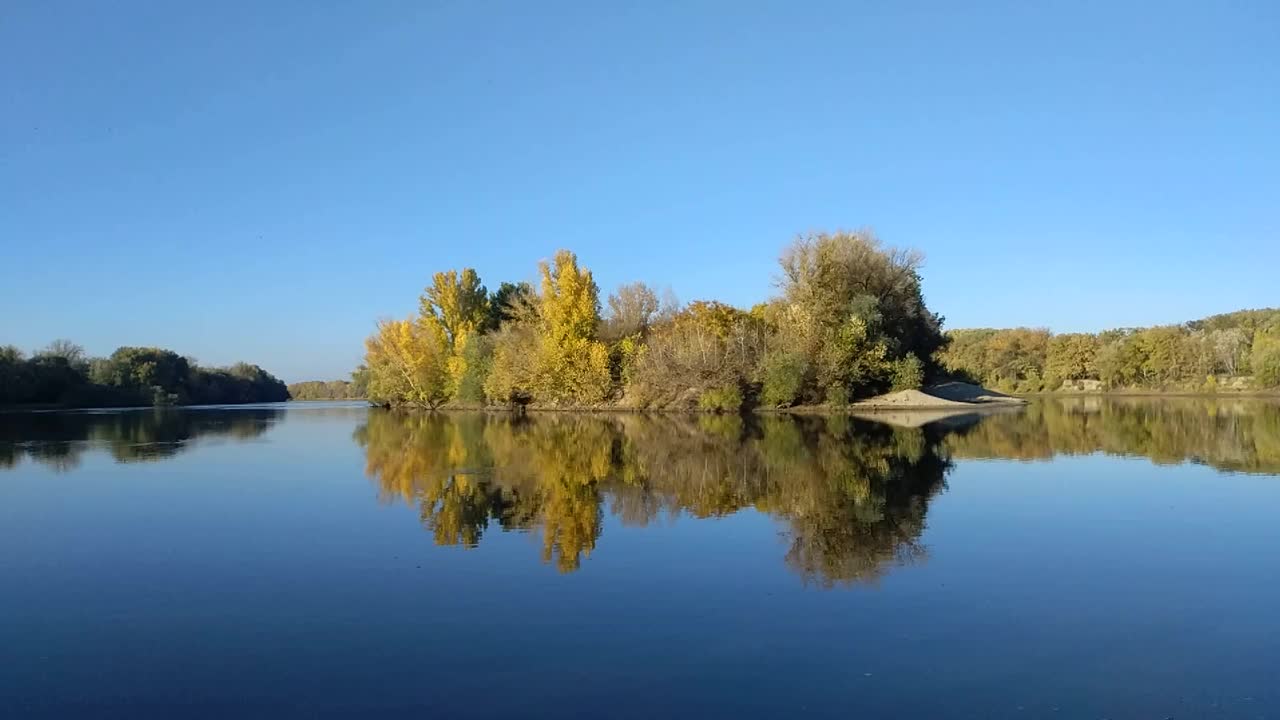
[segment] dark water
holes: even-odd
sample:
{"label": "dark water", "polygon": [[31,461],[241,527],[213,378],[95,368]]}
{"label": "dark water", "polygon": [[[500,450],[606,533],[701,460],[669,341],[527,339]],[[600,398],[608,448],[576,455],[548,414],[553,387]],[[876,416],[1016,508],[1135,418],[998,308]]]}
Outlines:
{"label": "dark water", "polygon": [[1280,712],[1280,406],[1262,401],[1051,401],[992,417],[892,417],[910,427],[847,418],[401,415],[335,404],[98,413],[0,415],[0,718],[580,717],[1273,718]]}

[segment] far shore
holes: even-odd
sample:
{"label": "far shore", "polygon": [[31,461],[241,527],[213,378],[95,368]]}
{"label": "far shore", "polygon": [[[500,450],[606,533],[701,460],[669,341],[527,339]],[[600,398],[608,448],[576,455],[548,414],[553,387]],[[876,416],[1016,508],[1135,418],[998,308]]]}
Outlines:
{"label": "far shore", "polygon": [[[799,405],[787,407],[752,407],[746,413],[762,415],[874,415],[902,412],[986,412],[1023,407],[1032,399],[1060,398],[1235,399],[1280,400],[1280,391],[1251,390],[1181,391],[1137,390],[1127,389],[1095,391],[1045,391],[1005,395],[992,393],[1007,400],[966,401],[946,400],[915,391],[917,397],[902,397],[886,400],[894,394],[852,402],[847,405]],[[694,414],[703,415],[736,414],[690,408],[644,408],[616,405],[562,406],[525,405],[521,406],[448,404],[432,408],[416,406],[386,406],[361,398],[288,400],[290,404],[365,402],[371,407],[389,407],[396,410],[442,412],[514,412],[656,414]],[[0,405],[0,412],[12,413],[35,412],[170,409],[210,407],[206,405],[127,406],[105,406],[89,407],[44,403],[20,405]],[[262,403],[242,403],[249,406]]]}

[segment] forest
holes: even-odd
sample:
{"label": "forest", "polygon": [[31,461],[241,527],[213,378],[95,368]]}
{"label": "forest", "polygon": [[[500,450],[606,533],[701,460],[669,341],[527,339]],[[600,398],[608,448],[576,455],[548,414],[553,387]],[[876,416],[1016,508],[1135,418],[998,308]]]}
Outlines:
{"label": "forest", "polygon": [[419,312],[405,319],[382,321],[366,343],[365,363],[358,372],[372,402],[387,406],[618,408],[731,412],[752,408],[841,407],[859,399],[945,380],[962,380],[1013,393],[1083,390],[1220,391],[1280,388],[1280,310],[1243,311],[1173,326],[1055,335],[1041,328],[943,330],[943,318],[926,306],[919,272],[924,257],[916,251],[887,247],[869,231],[810,234],[796,239],[780,253],[776,296],[747,310],[709,299],[683,304],[641,282],[623,285],[603,299],[593,276],[574,253],[563,249],[538,268],[538,284],[504,282],[490,294],[473,268],[436,273],[420,299]]}
{"label": "forest", "polygon": [[925,307],[919,271],[923,257],[916,252],[885,247],[871,232],[814,234],[799,238],[781,253],[778,297],[745,310],[709,299],[682,304],[638,281],[619,288],[602,302],[595,279],[573,252],[562,250],[539,267],[539,284],[504,283],[491,295],[472,268],[436,273],[420,300],[419,312],[404,320],[384,320],[365,344],[369,400],[382,405],[434,408],[446,405],[475,406],[617,407],[734,412],[751,406],[844,405],[854,399],[891,390],[918,387],[939,370],[934,355],[945,343],[941,318]]}
{"label": "forest", "polygon": [[945,349],[938,354],[940,363],[947,372],[1005,392],[1025,393],[1074,389],[1183,391],[1262,390],[1280,387],[1280,309],[1240,310],[1178,325],[1110,330],[1095,334],[1084,333],[1054,334],[1044,329],[971,329],[950,331]]}
{"label": "forest", "polygon": [[352,376],[352,380],[306,381],[288,384],[288,391],[292,400],[360,400],[367,399],[367,371],[357,370]]}
{"label": "forest", "polygon": [[170,350],[148,347],[120,347],[107,358],[88,358],[81,346],[60,339],[28,357],[14,346],[0,346],[0,406],[49,406],[75,408],[278,402],[290,399],[284,383],[256,365],[240,363],[224,368],[205,368]]}

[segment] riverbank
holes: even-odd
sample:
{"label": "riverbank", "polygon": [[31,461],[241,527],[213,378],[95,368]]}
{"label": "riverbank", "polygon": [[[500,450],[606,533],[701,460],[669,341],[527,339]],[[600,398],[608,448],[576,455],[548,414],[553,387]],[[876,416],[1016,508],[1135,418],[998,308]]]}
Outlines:
{"label": "riverbank", "polygon": [[1217,390],[1213,391],[1199,390],[1158,390],[1136,389],[1118,389],[1116,390],[1092,390],[1088,391],[1072,390],[1060,390],[1017,393],[1015,397],[1026,398],[1049,397],[1059,398],[1072,397],[1120,397],[1159,398],[1163,397],[1176,398],[1245,398],[1280,399],[1280,390]]}

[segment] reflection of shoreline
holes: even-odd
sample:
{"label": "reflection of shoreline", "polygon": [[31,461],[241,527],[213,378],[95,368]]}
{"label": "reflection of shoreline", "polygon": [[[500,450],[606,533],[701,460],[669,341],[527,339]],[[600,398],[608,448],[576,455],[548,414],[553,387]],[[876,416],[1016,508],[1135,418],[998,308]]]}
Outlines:
{"label": "reflection of shoreline", "polygon": [[366,454],[366,474],[375,481],[380,497],[414,506],[439,545],[475,546],[489,530],[541,530],[544,560],[567,572],[576,569],[600,541],[604,511],[626,525],[645,525],[670,516],[719,517],[750,509],[779,519],[789,544],[784,561],[804,578],[824,585],[872,581],[897,565],[924,557],[919,540],[930,500],[942,489],[953,458],[1037,459],[1062,454],[1101,452],[1149,457],[1153,462],[1197,462],[1226,471],[1280,472],[1280,406],[1260,407],[1234,404],[1097,402],[1084,399],[950,412],[879,412],[862,418],[845,415],[716,415],[535,413],[525,416],[481,413],[411,414],[374,410],[354,435]]}
{"label": "reflection of shoreline", "polygon": [[84,453],[105,450],[118,462],[154,461],[170,458],[191,447],[198,438],[223,438],[241,442],[255,439],[267,431],[284,414],[281,408],[240,406],[234,409],[153,408],[133,410],[93,410],[61,412],[0,413],[0,469],[11,467],[26,458],[59,471],[77,467]]}
{"label": "reflection of shoreline", "polygon": [[1144,457],[1156,463],[1198,463],[1223,471],[1280,475],[1280,404],[1242,399],[1165,399],[1074,397],[1037,401],[1018,416],[994,415],[947,438],[948,451],[956,458],[1047,460],[1059,455],[1080,455],[1096,453],[1129,457]]}

